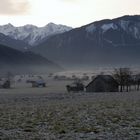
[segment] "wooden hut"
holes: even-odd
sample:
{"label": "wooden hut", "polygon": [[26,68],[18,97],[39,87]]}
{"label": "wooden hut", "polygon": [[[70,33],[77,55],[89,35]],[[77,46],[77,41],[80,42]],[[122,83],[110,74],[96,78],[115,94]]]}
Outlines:
{"label": "wooden hut", "polygon": [[86,88],[86,92],[118,92],[119,90],[119,85],[114,78],[110,75],[99,75],[95,77],[85,88]]}

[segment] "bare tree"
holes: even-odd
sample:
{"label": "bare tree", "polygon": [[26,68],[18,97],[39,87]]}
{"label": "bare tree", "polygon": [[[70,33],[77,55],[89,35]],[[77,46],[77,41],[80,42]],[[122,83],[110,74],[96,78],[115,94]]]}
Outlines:
{"label": "bare tree", "polygon": [[136,75],[135,79],[135,83],[137,87],[136,90],[139,91],[140,89],[140,73]]}
{"label": "bare tree", "polygon": [[122,92],[125,88],[126,86],[126,90],[128,93],[129,89],[130,85],[131,87],[131,80],[132,78],[131,77],[132,73],[130,69],[128,68],[119,68],[114,70],[114,74],[113,75],[117,82],[119,83],[120,87],[120,92]]}

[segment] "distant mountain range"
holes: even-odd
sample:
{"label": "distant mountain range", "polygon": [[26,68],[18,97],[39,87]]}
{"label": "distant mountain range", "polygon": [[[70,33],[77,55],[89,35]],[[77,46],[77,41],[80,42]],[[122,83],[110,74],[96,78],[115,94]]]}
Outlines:
{"label": "distant mountain range", "polygon": [[[21,41],[31,46],[33,46],[37,45],[48,38],[49,37],[53,35],[59,34],[70,30],[73,28],[67,26],[54,24],[55,23],[50,23],[43,27],[39,27],[32,25],[27,25],[19,27],[16,27],[9,23],[10,24],[8,24],[1,26],[0,27],[0,33],[1,33],[9,37],[18,41]],[[25,48],[30,47],[28,46],[24,46]]]}
{"label": "distant mountain range", "polygon": [[55,71],[63,69],[62,68],[56,64],[41,56],[33,53],[31,52],[22,52],[8,47],[3,45],[0,45],[0,75],[1,73],[10,72],[8,71],[15,73],[35,73],[50,72]]}
{"label": "distant mountain range", "polygon": [[[20,64],[24,66],[24,63],[29,64],[33,64],[38,63],[37,65],[41,63],[47,63],[47,59],[51,60],[59,64],[63,66],[78,66],[76,67],[83,66],[100,66],[133,65],[139,65],[140,55],[140,18],[139,14],[134,16],[125,16],[113,19],[112,20],[108,19],[97,21],[81,27],[73,29],[69,27],[62,25],[57,25],[53,23],[48,24],[44,27],[38,27],[31,25],[27,25],[20,27],[15,27],[10,24],[0,26],[0,43],[14,49],[25,51],[23,52],[9,51],[8,52],[9,48],[4,51],[8,50],[6,54],[1,51],[0,54],[1,55],[5,54],[5,59],[7,62],[6,57],[10,60],[8,63],[17,63],[17,60],[21,60]],[[34,52],[33,53],[25,54],[28,51]],[[9,59],[9,56],[11,53],[13,58]],[[33,54],[34,53],[39,54],[41,56]],[[28,60],[31,59],[31,62]],[[22,55],[15,55],[20,54]]]}
{"label": "distant mountain range", "polygon": [[48,58],[61,64],[68,65],[88,65],[92,66],[97,65],[122,65],[129,64],[127,65],[135,64],[139,64],[140,56],[140,18],[139,14],[134,16],[125,16],[118,18],[110,20],[108,19],[99,21],[83,26],[79,28],[73,29],[67,32],[52,36],[37,46],[31,49],[33,51],[39,53],[44,56]]}
{"label": "distant mountain range", "polygon": [[12,38],[1,33],[0,34],[0,44],[3,44],[4,45],[12,48],[15,49],[22,51],[26,51],[27,49],[31,47],[31,46],[26,43],[25,42],[20,40],[16,40]]}

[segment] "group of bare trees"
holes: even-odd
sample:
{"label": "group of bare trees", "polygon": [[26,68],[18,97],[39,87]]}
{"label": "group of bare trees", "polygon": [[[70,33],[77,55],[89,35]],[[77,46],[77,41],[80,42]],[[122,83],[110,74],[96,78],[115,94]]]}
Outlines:
{"label": "group of bare trees", "polygon": [[118,83],[120,87],[120,92],[127,91],[127,92],[131,90],[132,86],[135,90],[140,90],[140,74],[138,74],[134,75],[132,71],[131,72],[130,68],[118,68],[120,69],[115,69],[113,75],[113,76]]}

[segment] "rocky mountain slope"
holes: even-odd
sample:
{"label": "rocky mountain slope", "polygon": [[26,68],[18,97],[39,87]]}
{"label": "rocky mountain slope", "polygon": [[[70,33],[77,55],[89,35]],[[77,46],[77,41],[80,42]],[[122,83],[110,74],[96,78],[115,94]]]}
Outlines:
{"label": "rocky mountain slope", "polygon": [[118,18],[110,20],[108,19],[100,21],[94,22],[90,24],[80,27],[58,35],[53,36],[38,46],[32,49],[32,51],[38,52],[44,56],[48,56],[47,57],[52,60],[55,60],[60,63],[64,64],[79,65],[83,64],[88,65],[105,65],[130,64],[128,65],[135,64],[139,64],[140,55],[140,16],[136,15],[137,16],[125,16]]}
{"label": "rocky mountain slope", "polygon": [[7,24],[7,25],[0,26],[0,33],[2,33],[7,36],[11,37],[12,39],[24,41],[26,43],[27,43],[32,46],[36,45],[40,43],[44,40],[45,40],[49,37],[53,35],[65,32],[71,30],[72,28],[67,26],[54,24],[55,23],[51,23],[47,24],[47,25],[43,27],[39,27],[32,25],[27,25],[19,27],[16,27],[11,24]]}
{"label": "rocky mountain slope", "polygon": [[24,42],[19,40],[12,39],[12,38],[1,33],[0,34],[0,44],[3,44],[4,45],[12,48],[15,49],[22,51],[26,51],[27,49],[31,47],[31,46]]}

